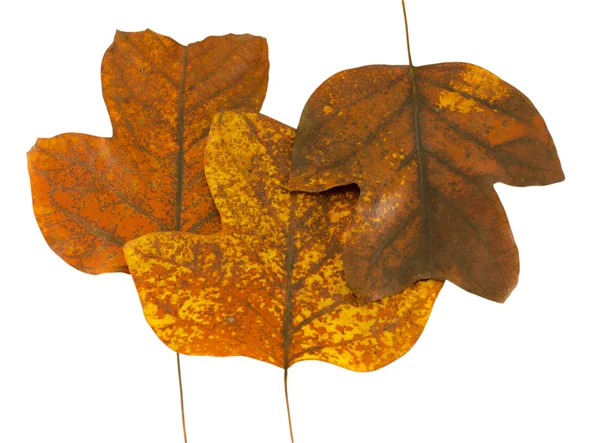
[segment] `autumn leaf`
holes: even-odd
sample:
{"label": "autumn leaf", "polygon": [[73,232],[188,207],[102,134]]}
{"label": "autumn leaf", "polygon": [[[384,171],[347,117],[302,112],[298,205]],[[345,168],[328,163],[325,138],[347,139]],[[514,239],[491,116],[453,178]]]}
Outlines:
{"label": "autumn leaf", "polygon": [[397,292],[421,279],[450,280],[466,290],[498,302],[504,301],[517,283],[519,268],[518,253],[505,212],[493,187],[497,181],[516,186],[544,185],[564,180],[555,146],[542,118],[531,102],[521,92],[483,68],[465,63],[443,63],[423,67],[374,65],[343,71],[329,78],[310,97],[301,116],[291,166],[290,189],[316,192],[351,183],[359,184],[361,194],[350,228],[343,255],[345,273],[348,284],[362,301],[376,300]]}
{"label": "autumn leaf", "polygon": [[398,294],[365,306],[360,306],[343,279],[341,253],[347,226],[356,203],[356,188],[337,189],[321,194],[290,193],[286,189],[294,130],[270,118],[256,114],[230,111],[215,117],[206,148],[206,176],[222,220],[222,232],[208,236],[177,232],[152,233],[127,243],[124,249],[128,265],[137,287],[146,319],[161,340],[177,353],[214,356],[243,355],[286,368],[299,361],[317,359],[357,371],[374,370],[397,359],[409,350],[422,332],[442,282],[422,281]]}
{"label": "autumn leaf", "polygon": [[71,133],[37,141],[28,156],[35,215],[44,236],[51,248],[68,263],[83,271],[94,274],[113,271],[128,271],[121,249],[124,243],[148,232],[177,230],[206,233],[219,231],[220,222],[204,176],[204,149],[211,121],[217,111],[236,108],[259,111],[266,92],[269,66],[265,39],[249,35],[229,35],[209,38],[185,47],[166,37],[148,30],[134,33],[118,32],[102,62],[102,88],[114,132],[111,139]]}

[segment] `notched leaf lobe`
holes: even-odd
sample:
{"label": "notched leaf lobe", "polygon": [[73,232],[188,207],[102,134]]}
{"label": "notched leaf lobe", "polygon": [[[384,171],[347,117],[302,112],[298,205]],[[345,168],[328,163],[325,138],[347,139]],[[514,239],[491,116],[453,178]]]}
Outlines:
{"label": "notched leaf lobe", "polygon": [[268,75],[267,45],[264,38],[247,35],[230,35],[209,38],[185,47],[166,37],[147,30],[133,33],[117,32],[114,42],[107,51],[102,62],[102,84],[104,97],[113,128],[113,136],[109,138],[69,133],[38,141],[28,154],[34,211],[43,234],[51,248],[68,263],[81,270],[93,274],[128,270],[121,250],[124,243],[146,233],[157,231],[180,230],[191,232],[209,233],[218,231],[220,222],[204,176],[204,147],[213,116],[219,111],[235,108],[258,111],[265,97]]}
{"label": "notched leaf lobe", "polygon": [[337,189],[318,195],[288,192],[285,187],[289,173],[291,151],[295,130],[276,121],[258,114],[227,112],[216,117],[210,132],[206,156],[207,178],[222,220],[222,232],[206,236],[174,232],[150,234],[130,242],[125,247],[126,258],[137,287],[147,320],[161,340],[177,352],[192,355],[244,355],[286,368],[298,361],[316,359],[358,371],[375,370],[400,357],[410,349],[421,333],[442,283],[433,281],[422,281],[398,294],[367,306],[360,306],[343,278],[341,253],[347,226],[356,203],[356,188]]}
{"label": "notched leaf lobe", "polygon": [[365,302],[379,299],[399,291],[421,279],[449,280],[469,291],[498,302],[504,301],[516,285],[519,271],[518,252],[503,208],[493,188],[496,181],[516,186],[542,185],[564,180],[554,144],[541,116],[530,101],[516,89],[481,67],[464,63],[443,63],[420,67],[374,65],[340,72],[323,83],[307,102],[300,121],[291,166],[290,189],[316,192],[351,183],[358,183],[361,193],[344,248],[344,267],[348,283],[358,297]]}

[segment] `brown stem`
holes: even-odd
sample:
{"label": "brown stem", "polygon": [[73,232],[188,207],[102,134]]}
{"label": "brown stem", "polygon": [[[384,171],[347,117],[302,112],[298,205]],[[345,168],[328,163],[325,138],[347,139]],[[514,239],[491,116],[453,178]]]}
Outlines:
{"label": "brown stem", "polygon": [[406,39],[408,54],[409,61],[409,65],[412,71],[413,66],[411,54],[410,44],[409,37],[408,24],[407,17],[406,8],[404,0],[402,0],[402,3],[404,18],[405,25]]}
{"label": "brown stem", "polygon": [[180,399],[180,403],[182,422],[184,438],[184,443],[187,443],[187,436],[185,419],[184,404],[183,394],[182,379],[181,372],[180,355],[181,354],[177,353],[177,365],[179,384]]}
{"label": "brown stem", "polygon": [[291,417],[289,401],[288,394],[288,387],[287,382],[288,370],[286,367],[284,370],[284,386],[286,402],[288,419],[289,428],[291,440],[291,443],[294,443],[294,438],[293,434]]}

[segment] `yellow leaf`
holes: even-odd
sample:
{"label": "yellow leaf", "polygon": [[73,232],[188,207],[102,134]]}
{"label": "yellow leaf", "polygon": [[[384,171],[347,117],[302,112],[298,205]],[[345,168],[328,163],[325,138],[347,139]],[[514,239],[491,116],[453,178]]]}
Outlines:
{"label": "yellow leaf", "polygon": [[436,297],[443,283],[434,281],[421,281],[401,293],[361,307],[343,279],[341,254],[347,227],[358,198],[356,187],[341,188],[321,194],[290,193],[286,188],[295,130],[272,119],[254,113],[226,112],[217,116],[213,122],[206,148],[206,176],[222,221],[221,233],[206,236],[177,232],[150,233],[125,245],[125,257],[139,292],[146,319],[163,342],[181,354],[218,356],[243,355],[287,368],[298,361],[314,359],[331,363],[356,371],[375,370],[401,357],[413,346],[423,330]]}

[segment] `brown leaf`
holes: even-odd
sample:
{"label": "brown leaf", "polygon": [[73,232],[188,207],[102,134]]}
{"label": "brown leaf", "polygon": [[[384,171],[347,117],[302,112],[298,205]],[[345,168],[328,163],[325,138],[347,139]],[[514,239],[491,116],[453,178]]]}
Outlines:
{"label": "brown leaf", "polygon": [[125,244],[125,255],[140,296],[146,318],[160,339],[176,352],[193,355],[244,355],[286,368],[299,361],[317,359],[358,371],[374,370],[397,359],[409,350],[421,334],[442,283],[433,281],[422,281],[398,294],[365,306],[360,306],[343,279],[341,252],[347,226],[356,203],[356,188],[337,189],[321,194],[290,193],[285,186],[288,177],[294,130],[272,119],[256,114],[228,112],[215,117],[206,148],[206,172],[211,191],[221,216],[223,227],[220,233],[207,236],[176,232],[149,234]]}
{"label": "brown leaf", "polygon": [[43,234],[51,248],[68,263],[81,270],[92,274],[114,271],[128,271],[121,249],[125,242],[149,232],[172,230],[207,233],[219,231],[220,222],[204,176],[204,148],[211,120],[217,111],[237,108],[259,111],[266,92],[269,65],[265,38],[248,35],[231,35],[209,38],[185,47],[166,37],[147,30],[133,33],[117,32],[114,42],[106,52],[102,65],[102,88],[114,131],[111,139],[71,133],[48,139],[39,139],[28,155],[35,214]]}
{"label": "brown leaf", "polygon": [[449,280],[469,291],[498,302],[504,301],[517,283],[519,267],[517,249],[503,208],[493,188],[495,181],[517,186],[542,185],[564,180],[555,146],[542,118],[531,102],[519,91],[482,67],[462,63],[445,63],[420,67],[396,66],[367,66],[337,73],[321,85],[310,98],[301,117],[292,163],[290,189],[315,192],[350,183],[358,183],[361,193],[344,251],[344,267],[348,284],[362,301],[376,300],[399,291],[421,279]]}

